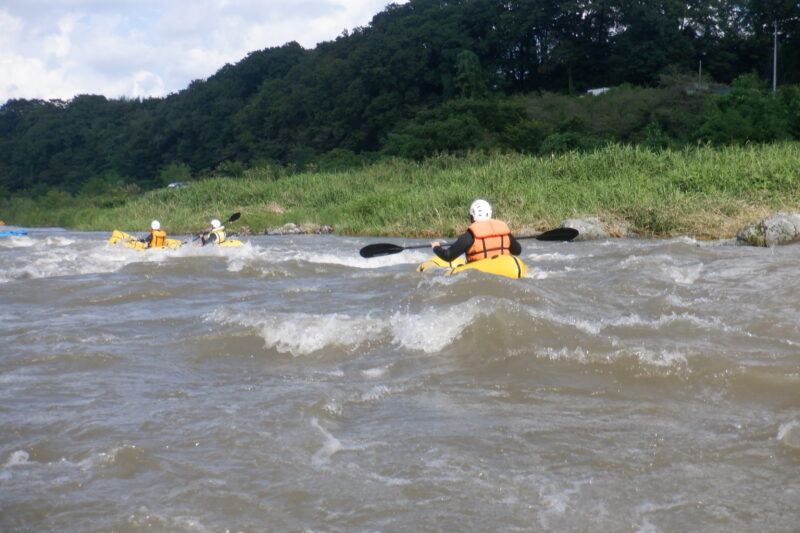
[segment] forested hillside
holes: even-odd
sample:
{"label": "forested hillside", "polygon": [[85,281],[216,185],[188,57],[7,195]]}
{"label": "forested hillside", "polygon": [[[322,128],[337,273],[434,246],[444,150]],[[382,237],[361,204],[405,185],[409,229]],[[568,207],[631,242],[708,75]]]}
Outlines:
{"label": "forested hillside", "polygon": [[[440,151],[497,150],[537,153],[593,148],[612,141],[661,147],[698,142],[719,144],[800,138],[800,2],[786,0],[413,0],[378,13],[367,27],[356,28],[309,51],[294,43],[253,52],[236,64],[223,66],[216,74],[168,97],[132,100],[80,94],[69,101],[11,100],[0,107],[0,198],[12,194],[38,195],[55,188],[71,194],[101,192],[107,187],[152,188],[168,182],[210,174],[237,175],[246,167],[272,165],[288,170],[310,166],[331,169],[360,164],[387,156],[422,158]],[[774,31],[778,30],[778,93],[771,92]],[[584,96],[588,88],[614,87],[600,96]]]}

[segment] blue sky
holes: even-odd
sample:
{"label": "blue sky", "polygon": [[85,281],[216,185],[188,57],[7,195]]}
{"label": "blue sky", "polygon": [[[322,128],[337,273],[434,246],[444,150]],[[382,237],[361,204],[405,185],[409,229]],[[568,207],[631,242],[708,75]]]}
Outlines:
{"label": "blue sky", "polygon": [[236,63],[252,51],[296,41],[306,48],[313,48],[317,43],[334,39],[344,31],[368,24],[374,15],[391,3],[403,4],[408,0],[236,0],[0,0],[0,105],[12,98],[68,99],[79,94],[101,94],[110,98],[162,96],[184,89],[192,80],[208,78],[226,63]]}

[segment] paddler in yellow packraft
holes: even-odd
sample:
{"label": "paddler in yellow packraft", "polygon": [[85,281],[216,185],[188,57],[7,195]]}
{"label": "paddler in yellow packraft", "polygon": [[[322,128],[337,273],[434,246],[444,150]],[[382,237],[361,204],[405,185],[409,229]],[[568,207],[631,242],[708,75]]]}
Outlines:
{"label": "paddler in yellow packraft", "polygon": [[492,218],[492,207],[486,200],[478,199],[471,204],[469,211],[471,223],[467,230],[452,245],[447,248],[442,247],[439,241],[431,242],[431,247],[437,256],[448,263],[465,253],[467,263],[503,255],[519,255],[522,251],[521,246],[511,233],[505,222]]}
{"label": "paddler in yellow packraft", "polygon": [[208,231],[200,235],[202,246],[209,244],[220,244],[226,240],[225,228],[218,219],[211,219],[211,229]]}
{"label": "paddler in yellow packraft", "polygon": [[167,235],[166,231],[162,230],[159,220],[153,220],[150,226],[151,228],[148,236],[139,240],[145,243],[150,248],[161,248],[164,246]]}

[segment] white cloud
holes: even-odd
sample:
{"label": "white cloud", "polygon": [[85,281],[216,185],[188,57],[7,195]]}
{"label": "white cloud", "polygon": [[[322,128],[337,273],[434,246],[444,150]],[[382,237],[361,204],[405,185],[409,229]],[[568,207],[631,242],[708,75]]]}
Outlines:
{"label": "white cloud", "polygon": [[334,39],[344,31],[367,25],[373,16],[389,4],[390,0],[14,0],[0,10],[0,105],[10,98],[70,98],[78,94],[101,94],[111,97],[160,96],[183,89],[194,79],[208,78],[226,63],[236,63],[252,51],[296,41],[306,48],[312,48],[320,42]]}

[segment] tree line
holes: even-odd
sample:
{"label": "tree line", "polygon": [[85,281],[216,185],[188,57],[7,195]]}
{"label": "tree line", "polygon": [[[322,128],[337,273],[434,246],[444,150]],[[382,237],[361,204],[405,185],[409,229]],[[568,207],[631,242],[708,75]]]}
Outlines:
{"label": "tree line", "polygon": [[[186,89],[163,98],[113,99],[95,95],[78,95],[69,101],[11,99],[0,108],[0,197],[15,194],[38,195],[54,188],[69,194],[100,193],[111,187],[154,188],[169,182],[210,174],[239,175],[247,167],[272,165],[284,172],[305,168],[340,169],[386,157],[423,158],[436,153],[475,150],[509,150],[535,154],[590,149],[611,141],[666,147],[700,142],[720,144],[800,138],[800,2],[785,0],[412,0],[402,5],[391,4],[368,24],[308,50],[294,42],[253,52],[205,80],[195,80]],[[772,93],[773,42],[778,34],[778,92]],[[588,88],[612,87],[600,96],[585,96]]]}

